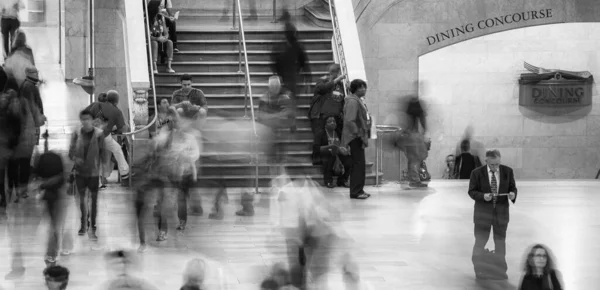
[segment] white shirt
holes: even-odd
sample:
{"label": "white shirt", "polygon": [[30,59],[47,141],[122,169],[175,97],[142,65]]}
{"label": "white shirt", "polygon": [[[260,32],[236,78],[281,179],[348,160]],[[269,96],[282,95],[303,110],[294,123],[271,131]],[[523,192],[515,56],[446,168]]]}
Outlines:
{"label": "white shirt", "polygon": [[173,5],[172,6],[172,1],[170,0],[161,0],[161,4],[159,6],[159,10],[166,9],[171,9]]}
{"label": "white shirt", "polygon": [[493,174],[496,178],[496,185],[497,185],[496,189],[496,193],[499,193],[499,187],[500,183],[499,174],[499,168],[498,171],[494,173],[489,166],[486,166],[488,172],[488,176],[490,185],[490,189],[492,185],[492,176]]}

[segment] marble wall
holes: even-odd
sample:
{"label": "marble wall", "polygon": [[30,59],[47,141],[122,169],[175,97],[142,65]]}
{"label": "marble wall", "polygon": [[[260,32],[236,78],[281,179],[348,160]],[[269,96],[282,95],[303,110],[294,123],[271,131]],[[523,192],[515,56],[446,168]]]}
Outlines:
{"label": "marble wall", "polygon": [[[402,126],[401,99],[406,96],[420,94],[419,87],[419,57],[430,52],[471,39],[498,32],[553,23],[586,22],[598,22],[600,18],[600,1],[590,0],[520,0],[508,1],[486,0],[458,0],[454,1],[416,0],[397,1],[393,0],[353,0],[357,22],[369,85],[369,95],[367,101],[371,113],[375,115],[379,124],[398,125]],[[447,30],[483,20],[526,11],[537,11],[551,8],[553,16],[542,20],[538,19],[483,29],[476,29],[472,32],[448,39],[435,45],[429,45],[427,37]],[[402,168],[399,163],[391,158],[386,158],[384,169],[387,179],[394,179]],[[560,130],[551,124],[564,122],[564,117],[554,116],[538,122],[549,129]],[[442,154],[433,147],[428,164],[441,162],[433,159]],[[522,171],[521,177],[540,177],[539,172]],[[545,48],[540,45],[529,48],[532,51],[544,52]],[[385,149],[396,155],[394,148],[388,144]],[[595,177],[577,173],[571,177]],[[374,153],[372,148],[369,153],[370,160],[374,160]],[[517,43],[513,43],[504,49],[508,50]],[[471,77],[468,73],[462,72],[465,78]],[[489,72],[489,76],[495,76],[498,72]],[[556,176],[552,174],[540,174],[546,177]],[[551,32],[545,37],[554,38]],[[482,45],[476,42],[472,45]]]}
{"label": "marble wall", "polygon": [[61,28],[64,32],[62,47],[63,54],[62,61],[64,76],[67,81],[87,75],[87,49],[89,49],[88,31],[89,13],[87,0],[62,0],[62,5],[64,20],[63,27]]}
{"label": "marble wall", "polygon": [[440,177],[445,166],[443,161],[446,155],[453,153],[466,127],[470,124],[475,130],[476,138],[488,148],[493,147],[501,150],[504,164],[514,167],[517,177],[538,178],[593,178],[599,168],[600,117],[598,86],[594,83],[592,107],[533,110],[518,105],[519,91],[517,80],[524,71],[523,60],[538,66],[576,71],[588,70],[595,75],[600,74],[600,23],[577,23],[539,26],[507,31],[470,40],[421,56],[419,62],[420,97],[427,106],[431,130],[429,135],[434,140],[428,166],[434,176]]}
{"label": "marble wall", "polygon": [[126,58],[123,23],[118,13],[125,14],[125,9],[123,1],[119,0],[103,0],[101,1],[95,1],[95,33],[94,37],[95,41],[95,74],[96,94],[110,90],[115,90],[119,92],[121,97],[119,103],[119,107],[125,116],[128,121],[129,104],[128,100],[132,92],[129,92],[126,68]]}

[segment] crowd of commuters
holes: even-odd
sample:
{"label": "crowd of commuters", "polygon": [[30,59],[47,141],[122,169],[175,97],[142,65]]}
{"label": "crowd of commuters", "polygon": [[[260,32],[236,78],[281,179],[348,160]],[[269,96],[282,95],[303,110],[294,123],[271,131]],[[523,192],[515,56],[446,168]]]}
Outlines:
{"label": "crowd of commuters", "polygon": [[[133,210],[136,218],[140,254],[147,250],[145,216],[151,212],[155,218],[158,231],[156,242],[168,240],[169,214],[174,205],[177,210],[177,231],[185,231],[188,225],[188,208],[195,208],[201,213],[201,204],[190,204],[190,190],[199,179],[198,164],[202,150],[204,121],[208,115],[208,103],[202,90],[193,87],[192,76],[185,74],[180,77],[181,88],[174,92],[171,99],[161,99],[152,119],[157,119],[152,129],[152,144],[148,153],[134,164],[129,165],[122,144],[128,140],[121,135],[129,130],[119,104],[119,92],[112,90],[98,95],[98,100],[79,112],[80,126],[72,133],[68,155],[75,165],[67,169],[59,155],[48,150],[47,132],[44,153],[34,156],[46,119],[39,89],[41,82],[31,47],[27,46],[26,36],[19,28],[18,11],[24,6],[21,0],[1,7],[5,60],[0,75],[0,208],[15,207],[14,220],[21,221],[38,214],[32,208],[33,199],[28,197],[33,193],[43,202],[50,227],[44,260],[48,267],[42,272],[48,289],[66,289],[73,273],[57,264],[59,255],[69,255],[73,249],[73,242],[67,226],[67,207],[76,197],[80,211],[79,236],[87,235],[92,242],[97,242],[99,190],[106,187],[116,161],[120,179],[125,181],[136,175],[133,191],[135,195]],[[292,180],[281,167],[286,158],[277,143],[284,129],[296,132],[298,81],[301,72],[309,73],[308,58],[297,37],[297,31],[287,11],[282,18],[285,24],[285,42],[273,59],[273,76],[269,77],[268,90],[260,99],[256,121],[266,128],[261,136],[272,175],[277,176],[277,203],[280,208],[288,258],[287,264],[276,264],[261,284],[261,289],[307,289],[309,275],[315,284],[326,285],[334,247],[342,238],[337,233],[333,222],[338,210],[324,199],[323,192],[309,179]],[[317,82],[308,113],[313,135],[312,164],[322,166],[324,186],[331,188],[338,186],[348,188],[351,199],[367,199],[371,195],[364,191],[366,174],[365,150],[371,138],[372,120],[366,103],[367,83],[359,78],[349,82],[338,64],[331,64],[327,75]],[[472,127],[467,129],[454,154],[447,155],[444,179],[470,179],[468,194],[475,201],[474,220],[475,245],[471,256],[477,279],[507,279],[506,247],[505,243],[509,219],[509,204],[517,201],[517,189],[512,169],[502,164],[499,150],[483,151],[483,146],[473,139]],[[424,163],[430,143],[424,136],[428,129],[424,107],[417,96],[406,99],[407,126],[395,139],[396,145],[407,155],[409,185],[416,188],[425,187],[429,177]],[[154,74],[158,72],[158,57],[164,58],[169,73],[174,73],[171,64],[174,53],[178,52],[176,26],[179,13],[173,13],[171,0],[152,0],[148,6]],[[562,281],[549,248],[537,243],[526,252],[520,290],[561,289]],[[157,289],[148,282],[130,274],[129,269],[135,263],[135,254],[124,251],[112,251],[105,256],[111,269],[119,269],[114,277],[104,285],[104,289]],[[25,270],[21,245],[24,235],[32,228],[16,225],[11,229],[12,269],[7,278],[22,277]],[[207,264],[203,259],[193,259],[187,264],[181,289],[204,289]],[[357,266],[349,253],[345,253],[340,266],[346,281],[356,284],[359,280]],[[226,184],[217,193],[209,219],[224,219],[222,204],[227,200]],[[246,191],[242,196],[242,209],[235,213],[239,216],[254,216],[254,194]],[[493,229],[494,251],[484,248]]]}

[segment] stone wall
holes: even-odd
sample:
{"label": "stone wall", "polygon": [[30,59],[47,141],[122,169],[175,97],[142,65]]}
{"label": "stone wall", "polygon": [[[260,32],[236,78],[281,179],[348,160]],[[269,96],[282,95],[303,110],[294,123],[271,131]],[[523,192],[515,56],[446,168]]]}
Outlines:
{"label": "stone wall", "polygon": [[[353,0],[369,84],[369,89],[367,101],[371,112],[375,115],[379,124],[402,125],[404,119],[401,110],[401,99],[405,96],[419,94],[419,57],[425,54],[463,41],[498,32],[547,24],[577,22],[597,22],[600,18],[600,1],[590,0],[549,0],[545,1],[529,0],[502,1],[492,0],[459,0],[455,1],[413,0],[400,1],[390,0],[369,1],[365,0]],[[450,37],[431,45],[426,38],[471,23],[477,25],[480,21],[524,12],[545,10],[551,9],[552,17],[539,18],[505,24],[488,27],[474,29],[470,32]],[[600,167],[600,164],[586,164],[583,173],[563,174],[553,170],[543,173],[536,170],[519,172],[521,178],[550,178],[556,176],[590,178],[591,168]],[[566,117],[547,115],[535,122],[547,132],[561,132],[566,127],[555,124],[564,123]],[[387,180],[399,175],[400,169],[396,158],[386,158],[384,170]],[[428,162],[429,166],[443,162],[439,157],[446,153],[446,149],[441,150],[445,143],[436,145],[437,140],[433,138],[434,144]],[[573,148],[587,146],[588,138],[579,139],[565,139],[557,142],[577,143]],[[512,115],[519,113],[523,121],[532,119],[527,112],[521,112],[516,104],[512,104]],[[438,128],[440,122],[432,121],[432,131],[437,132],[447,130]],[[581,165],[568,162],[569,172],[575,172]],[[591,70],[593,66],[589,64],[581,64],[576,70]],[[524,159],[508,165],[519,167],[524,162],[533,161]],[[534,52],[542,52],[546,48],[540,46],[530,48]],[[514,76],[517,72],[516,68],[512,73],[511,86],[515,85],[517,80]],[[389,145],[386,149],[393,155],[399,154]],[[567,156],[578,149],[569,149],[561,156]],[[506,92],[505,98],[513,98],[514,92]],[[498,136],[498,142],[507,142],[505,136]],[[515,150],[524,150],[525,145],[517,145]],[[550,39],[557,39],[550,32],[546,37]],[[501,121],[512,122],[508,115]],[[466,72],[461,72],[466,79],[471,76]],[[488,129],[484,127],[477,130],[481,133]],[[523,132],[523,138],[528,137],[527,132]],[[548,158],[553,158],[557,153],[552,153]],[[568,62],[561,65],[576,65]],[[594,122],[590,116],[588,124]],[[590,58],[589,62],[598,61]],[[545,62],[537,65],[546,66]],[[453,131],[449,136],[456,136]],[[374,155],[371,148],[370,157]],[[561,172],[568,170],[562,167]],[[491,72],[490,77],[496,74]],[[438,172],[432,172],[436,176]]]}
{"label": "stone wall", "polygon": [[[471,124],[475,130],[476,139],[486,146],[500,149],[504,163],[514,168],[517,176],[535,178],[593,178],[599,168],[599,147],[600,135],[599,128],[600,106],[561,108],[539,108],[535,110],[519,106],[519,85],[516,81],[521,73],[527,72],[523,67],[523,60],[535,65],[575,71],[588,70],[595,75],[600,75],[600,23],[576,23],[539,26],[507,31],[470,40],[420,56],[419,67],[420,97],[427,105],[431,127],[430,136],[434,140],[428,166],[434,177],[441,177],[445,156],[453,153],[466,127]],[[596,83],[593,87],[593,103],[600,101]]]}

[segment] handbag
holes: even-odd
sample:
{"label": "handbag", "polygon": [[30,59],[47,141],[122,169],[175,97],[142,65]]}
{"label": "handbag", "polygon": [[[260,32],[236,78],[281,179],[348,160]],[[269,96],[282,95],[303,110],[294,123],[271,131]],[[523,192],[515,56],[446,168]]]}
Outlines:
{"label": "handbag", "polygon": [[339,156],[336,155],[333,167],[333,176],[337,176],[337,177],[341,176],[345,173],[345,169],[343,164],[340,159]]}

